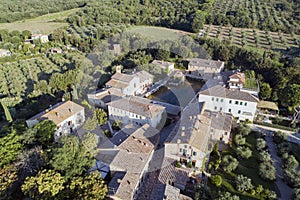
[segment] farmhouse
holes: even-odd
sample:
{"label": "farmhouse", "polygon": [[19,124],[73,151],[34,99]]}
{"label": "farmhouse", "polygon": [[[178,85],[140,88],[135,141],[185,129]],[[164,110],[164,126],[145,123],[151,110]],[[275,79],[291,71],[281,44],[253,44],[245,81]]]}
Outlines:
{"label": "farmhouse", "polygon": [[193,59],[188,59],[189,63],[188,65],[188,69],[186,75],[191,77],[198,78],[211,78],[215,76],[217,74],[221,72],[224,68],[224,62],[220,61],[211,60],[196,58],[191,58]]}
{"label": "farmhouse", "polygon": [[125,97],[115,101],[113,101],[107,104],[108,106],[109,119],[114,120],[119,120],[126,124],[132,123],[141,126],[145,124],[149,124],[153,127],[157,127],[164,121],[165,113],[165,107],[156,104],[152,104],[149,100],[144,98],[132,96],[128,97]]}
{"label": "farmhouse", "polygon": [[204,102],[204,109],[211,111],[220,111],[226,113],[231,113],[235,117],[243,121],[248,120],[253,121],[255,115],[257,104],[259,101],[259,99],[249,93],[237,90],[230,90],[219,85],[210,88],[199,92],[199,102]]}
{"label": "farmhouse", "polygon": [[117,72],[110,78],[112,79],[105,84],[109,88],[113,88],[124,95],[130,95],[134,96],[145,92],[149,86],[153,83],[153,75],[149,74],[148,72],[142,71],[131,74],[127,74],[121,73],[121,69],[117,69]]}
{"label": "farmhouse", "polygon": [[174,71],[174,63],[164,61],[160,60],[153,60],[151,64],[153,64],[159,67],[165,72],[168,74],[166,75],[168,75]]}
{"label": "farmhouse", "polygon": [[56,138],[65,135],[67,135],[74,132],[84,123],[85,119],[84,112],[84,108],[81,106],[71,101],[65,101],[67,102],[62,102],[50,107],[50,108],[34,116],[27,120],[26,121],[27,127],[31,127],[44,120],[50,120],[54,122],[55,125],[56,123],[57,129],[55,135]]}
{"label": "farmhouse", "polygon": [[45,43],[49,42],[49,40],[48,35],[38,34],[32,34],[31,36],[31,40],[40,40],[41,43]]}

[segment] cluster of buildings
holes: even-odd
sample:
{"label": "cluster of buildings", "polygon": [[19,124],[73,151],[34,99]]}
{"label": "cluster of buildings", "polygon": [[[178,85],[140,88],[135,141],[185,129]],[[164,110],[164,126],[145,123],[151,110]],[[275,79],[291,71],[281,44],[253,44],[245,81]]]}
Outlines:
{"label": "cluster of buildings", "polygon": [[[109,189],[108,198],[120,200],[138,199],[141,189],[145,184],[151,171],[157,171],[156,181],[145,188],[152,188],[146,195],[148,199],[191,199],[180,193],[186,186],[191,177],[196,178],[205,167],[205,161],[216,142],[227,144],[231,141],[231,129],[234,118],[243,121],[253,121],[259,100],[255,94],[244,89],[246,78],[244,74],[239,72],[233,72],[225,76],[222,72],[225,62],[200,59],[191,59],[185,74],[187,76],[206,79],[210,77],[211,79],[187,106],[180,111],[180,118],[168,133],[162,134],[168,134],[161,147],[160,140],[164,125],[168,115],[168,109],[163,105],[158,104],[141,96],[145,92],[154,85],[153,76],[147,72],[141,71],[130,74],[122,74],[120,65],[116,68],[116,72],[106,84],[104,88],[88,95],[90,104],[104,108],[107,112],[110,121],[122,121],[124,126],[121,130],[113,134],[113,137],[100,140],[99,145],[99,152],[96,157],[97,163],[93,170],[100,170],[103,178],[111,177],[108,184]],[[56,137],[74,133],[84,123],[85,115],[83,107],[71,101],[67,101],[58,104],[27,120],[27,125],[32,126],[45,119],[52,120],[57,126]],[[155,60],[151,63],[162,68],[168,74],[174,73],[174,64],[168,62]],[[160,154],[155,152],[160,148]],[[149,167],[153,165],[157,167]]]}

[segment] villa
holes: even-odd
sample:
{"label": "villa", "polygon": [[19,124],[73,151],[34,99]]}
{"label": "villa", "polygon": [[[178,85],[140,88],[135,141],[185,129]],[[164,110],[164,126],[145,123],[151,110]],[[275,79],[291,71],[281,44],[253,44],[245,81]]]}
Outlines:
{"label": "villa", "polygon": [[71,101],[67,101],[65,102],[61,102],[32,117],[26,121],[27,127],[31,127],[44,120],[51,120],[57,127],[55,134],[55,138],[59,138],[59,137],[73,133],[81,126],[82,126],[85,120],[85,118],[84,107],[81,106]]}
{"label": "villa", "polygon": [[123,95],[128,95],[135,96],[143,93],[147,90],[149,86],[153,84],[153,75],[149,74],[148,72],[142,71],[131,74],[125,74],[121,72],[121,70],[120,66],[117,66],[117,70],[115,74],[111,77],[111,80],[106,83],[106,87],[109,88],[113,88]]}
{"label": "villa", "polygon": [[247,92],[236,90],[230,90],[220,85],[215,86],[199,92],[199,102],[204,102],[204,109],[211,111],[219,111],[232,114],[234,117],[242,121],[248,120],[253,121],[255,116],[256,110],[257,105],[259,101],[259,99]]}
{"label": "villa", "polygon": [[188,69],[186,73],[186,75],[191,77],[194,78],[202,78],[206,79],[208,78],[212,78],[222,71],[224,68],[224,62],[220,61],[211,60],[196,58],[191,58],[193,59],[188,59],[189,63],[188,65]]}
{"label": "villa", "polygon": [[109,119],[114,120],[119,120],[126,124],[132,123],[141,126],[145,124],[149,124],[153,127],[158,127],[163,121],[164,123],[165,111],[165,107],[161,106],[160,105],[151,103],[150,100],[144,98],[132,96],[128,97],[124,97],[115,101],[113,101],[107,104],[108,105],[108,109]]}

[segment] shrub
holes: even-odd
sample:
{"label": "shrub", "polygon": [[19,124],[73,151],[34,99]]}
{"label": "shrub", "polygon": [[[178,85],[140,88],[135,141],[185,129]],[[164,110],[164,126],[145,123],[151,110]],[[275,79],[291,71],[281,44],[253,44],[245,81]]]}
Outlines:
{"label": "shrub", "polygon": [[240,147],[237,147],[236,151],[238,155],[242,157],[242,158],[246,158],[247,159],[251,157],[252,156],[252,152],[250,148],[248,147],[242,146],[238,146]]}
{"label": "shrub", "polygon": [[122,125],[122,122],[117,120],[112,124],[112,129],[115,130],[120,130]]}
{"label": "shrub", "polygon": [[256,142],[256,147],[258,151],[260,151],[266,147],[266,141],[263,139],[262,138],[258,138]]}
{"label": "shrub", "polygon": [[236,145],[244,145],[246,141],[246,140],[241,134],[237,134],[236,136],[235,134],[234,141]]}
{"label": "shrub", "polygon": [[264,162],[259,165],[259,174],[262,178],[266,180],[270,180],[272,181],[276,179],[276,170],[274,166],[269,162]]}
{"label": "shrub", "polygon": [[237,159],[232,157],[231,155],[225,155],[222,160],[222,166],[225,171],[230,172],[236,169],[237,168],[239,163]]}
{"label": "shrub", "polygon": [[266,151],[261,151],[258,156],[259,161],[263,162],[267,162],[271,161],[271,157],[269,153]]}
{"label": "shrub", "polygon": [[211,176],[210,179],[212,183],[213,184],[217,186],[217,187],[221,186],[222,182],[222,177],[219,175],[214,175],[216,176]]}
{"label": "shrub", "polygon": [[240,192],[245,192],[250,190],[254,187],[253,186],[251,182],[251,179],[247,177],[242,175],[238,175],[235,180],[236,185],[236,189]]}

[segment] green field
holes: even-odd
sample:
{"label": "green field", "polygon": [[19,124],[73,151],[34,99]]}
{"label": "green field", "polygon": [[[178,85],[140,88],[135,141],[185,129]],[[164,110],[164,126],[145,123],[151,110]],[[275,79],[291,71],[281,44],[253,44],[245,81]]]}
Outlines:
{"label": "green field", "polygon": [[74,13],[80,9],[81,8],[76,8],[74,9],[73,9],[56,13],[48,14],[40,16],[35,18],[18,21],[11,23],[0,23],[0,29],[8,29],[9,31],[16,30],[22,31],[24,30],[28,30],[34,33],[34,32],[38,32],[42,33],[47,34],[51,33],[54,30],[60,27],[62,27],[68,25],[66,22],[61,22],[64,21],[70,14]]}
{"label": "green field", "polygon": [[127,32],[139,34],[152,40],[167,40],[167,39],[171,40],[175,40],[182,36],[190,33],[178,30],[165,28],[161,27],[145,26],[135,26],[130,28],[129,28]]}

